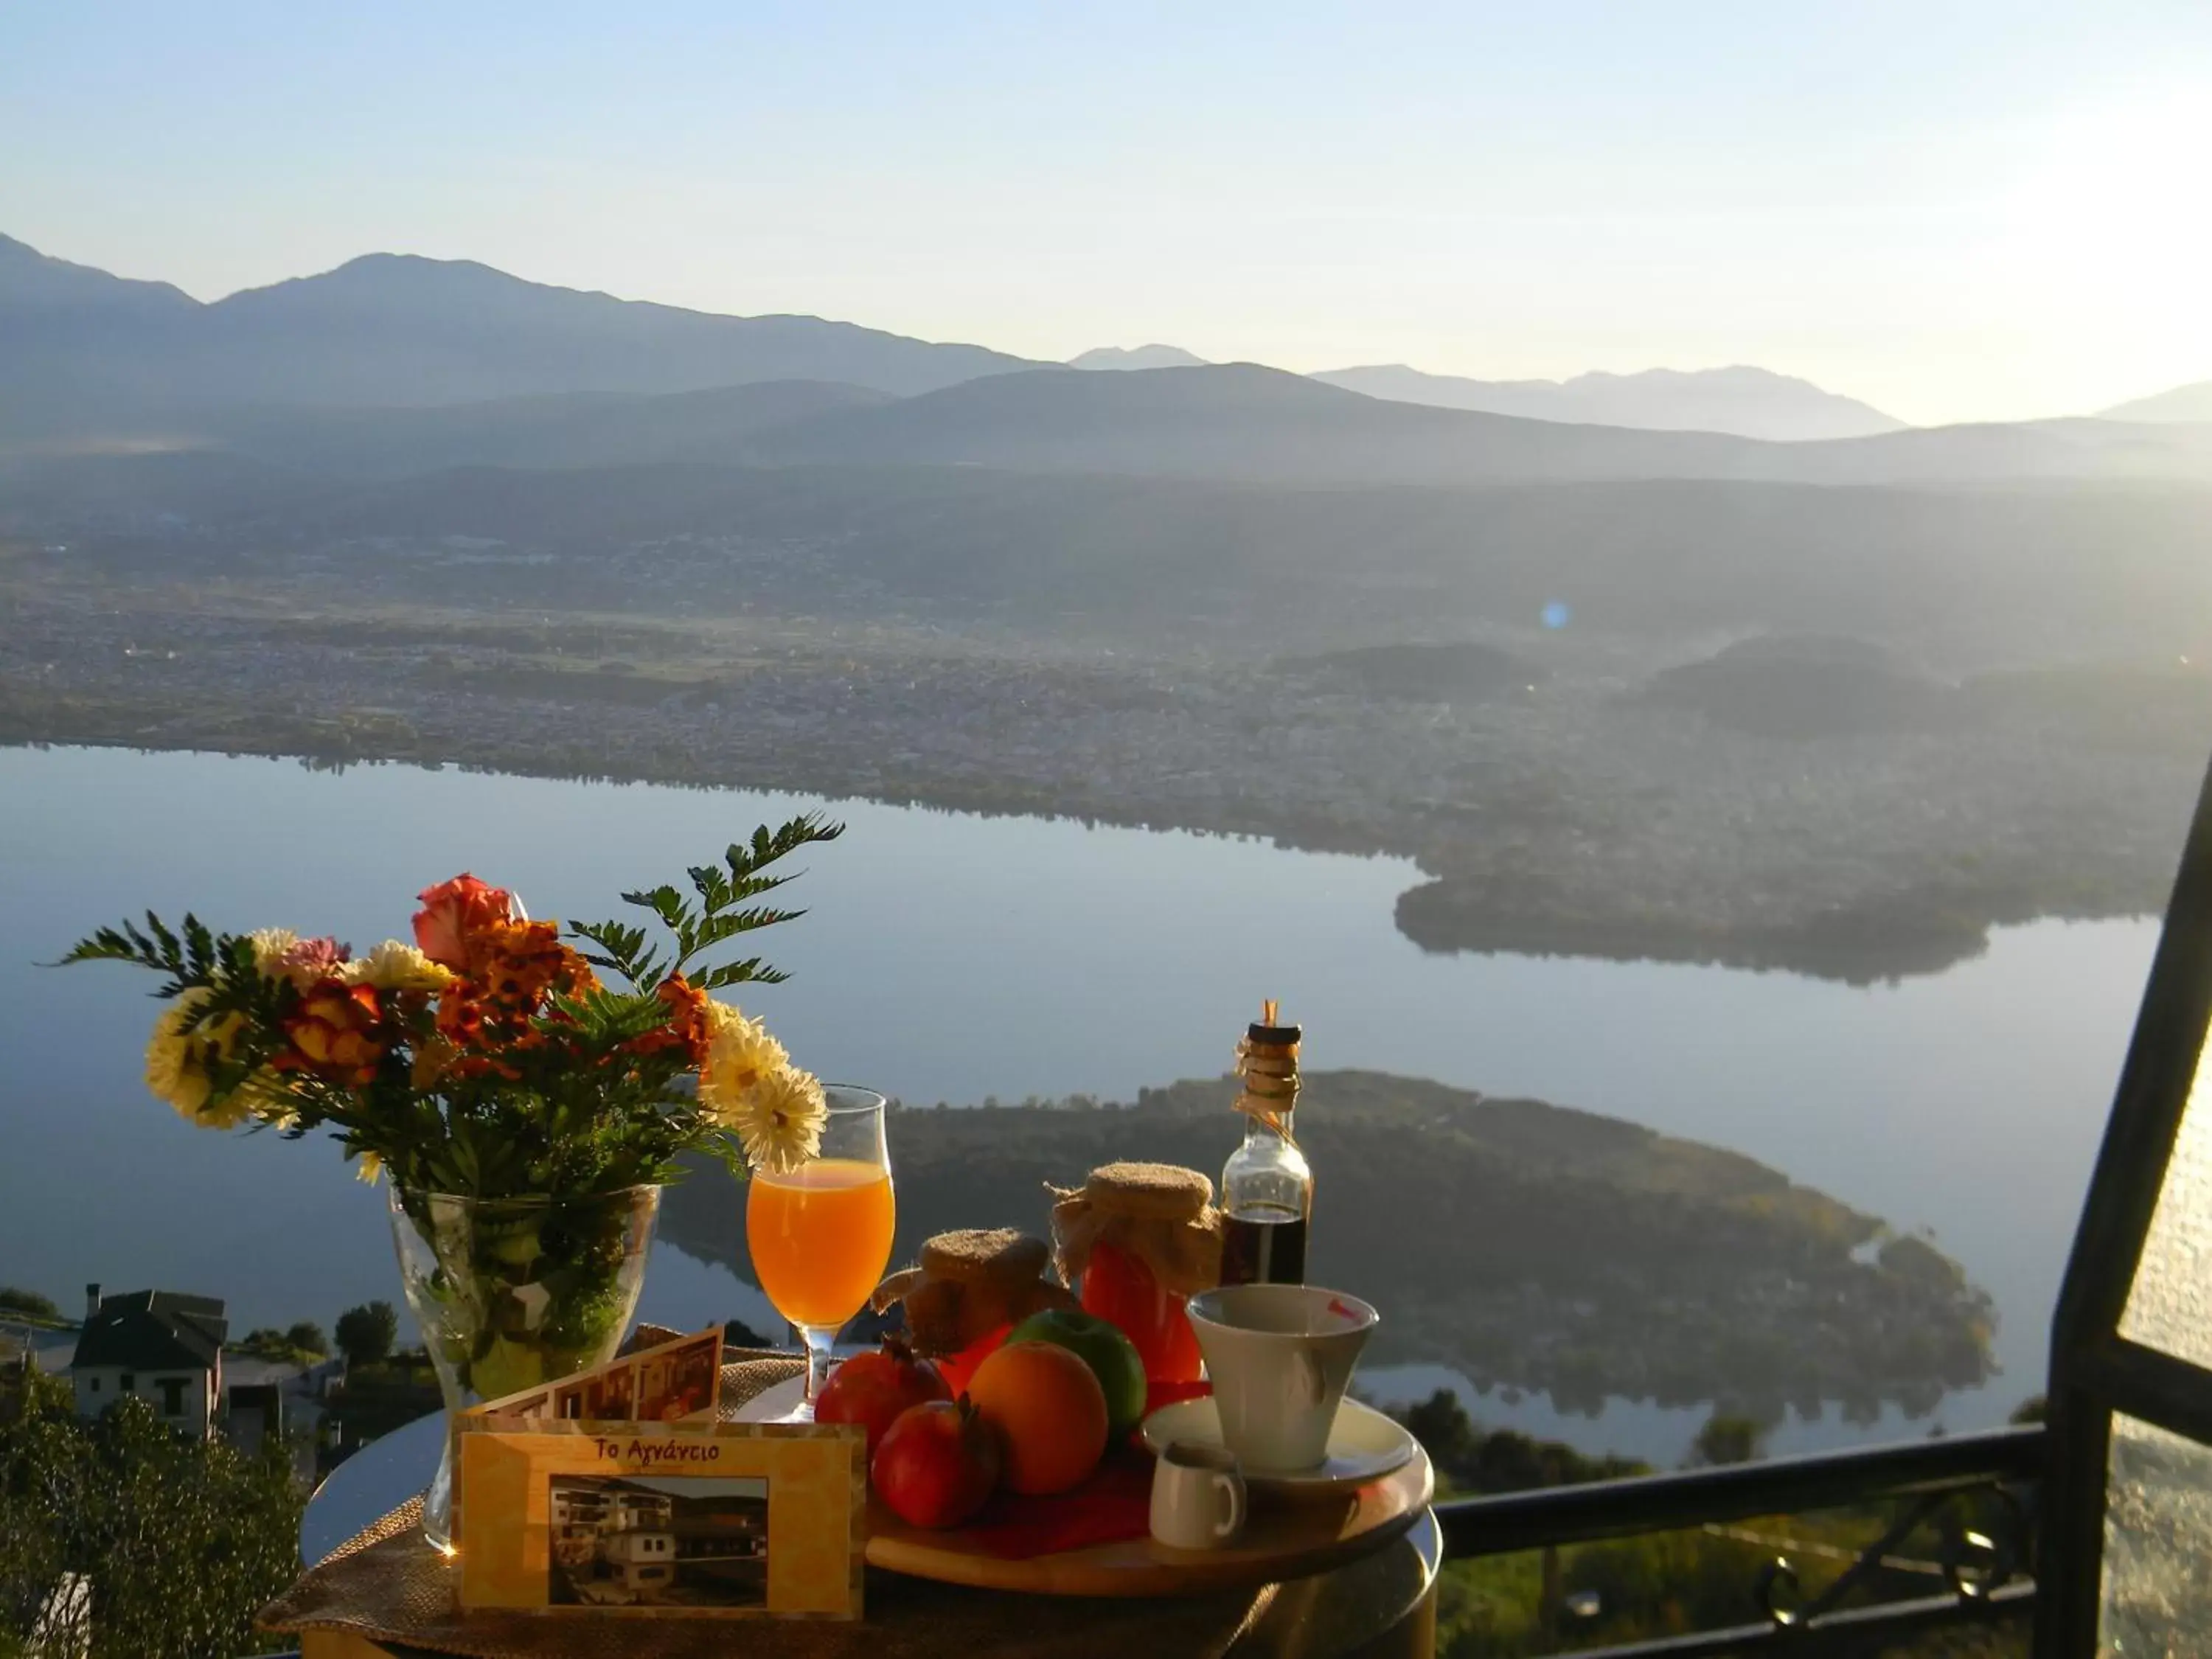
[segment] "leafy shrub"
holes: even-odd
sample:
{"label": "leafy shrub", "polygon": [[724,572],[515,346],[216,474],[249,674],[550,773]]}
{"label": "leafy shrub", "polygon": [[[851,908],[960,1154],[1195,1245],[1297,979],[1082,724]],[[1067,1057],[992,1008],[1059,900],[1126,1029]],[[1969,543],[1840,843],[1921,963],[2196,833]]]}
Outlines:
{"label": "leafy shrub", "polygon": [[[254,1613],[288,1584],[297,1571],[297,1534],[304,1499],[281,1443],[250,1456],[223,1442],[188,1438],[163,1424],[143,1400],[121,1399],[94,1423],[78,1419],[67,1386],[32,1374],[21,1377],[0,1410],[0,1655],[28,1644],[66,1574],[86,1575],[91,1595],[66,1624],[88,1617],[91,1659],[213,1659],[266,1649],[251,1629]],[[57,1650],[71,1651],[79,1631],[49,1623],[41,1633]]]}

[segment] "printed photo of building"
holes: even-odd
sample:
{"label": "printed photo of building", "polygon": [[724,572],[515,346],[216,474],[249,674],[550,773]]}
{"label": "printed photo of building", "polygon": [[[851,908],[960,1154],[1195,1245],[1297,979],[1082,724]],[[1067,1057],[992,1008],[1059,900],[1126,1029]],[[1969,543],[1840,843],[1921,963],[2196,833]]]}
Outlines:
{"label": "printed photo of building", "polygon": [[737,1607],[765,1605],[768,1561],[767,1481],[760,1479],[665,1479],[558,1475],[549,1483],[549,1602],[552,1605]]}

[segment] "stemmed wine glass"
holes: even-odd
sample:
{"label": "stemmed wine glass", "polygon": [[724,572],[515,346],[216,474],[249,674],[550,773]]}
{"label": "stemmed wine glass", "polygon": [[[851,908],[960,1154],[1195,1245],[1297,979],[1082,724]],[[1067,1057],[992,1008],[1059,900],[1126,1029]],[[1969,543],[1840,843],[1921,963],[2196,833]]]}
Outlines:
{"label": "stemmed wine glass", "polygon": [[800,1333],[807,1355],[805,1401],[792,1415],[809,1421],[839,1332],[866,1304],[888,1266],[895,1231],[895,1201],[884,1132],[885,1098],[878,1092],[842,1085],[825,1086],[827,1114],[816,1157],[780,1174],[756,1170],[747,1183],[746,1229],[749,1252],[761,1288],[778,1313]]}

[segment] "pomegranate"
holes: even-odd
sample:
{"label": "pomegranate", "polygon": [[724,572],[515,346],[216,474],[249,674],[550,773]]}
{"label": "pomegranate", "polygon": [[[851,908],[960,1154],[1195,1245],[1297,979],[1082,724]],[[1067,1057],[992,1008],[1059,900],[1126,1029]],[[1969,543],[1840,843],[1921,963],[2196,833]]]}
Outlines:
{"label": "pomegranate", "polygon": [[1003,1454],[996,1434],[964,1395],[957,1401],[929,1401],[902,1411],[886,1432],[870,1468],[874,1488],[891,1510],[911,1525],[933,1528],[956,1527],[973,1516],[989,1498],[1000,1478]]}
{"label": "pomegranate", "polygon": [[933,1362],[916,1358],[904,1340],[895,1334],[884,1336],[879,1350],[856,1355],[839,1364],[817,1397],[814,1419],[820,1423],[857,1423],[866,1429],[867,1454],[872,1457],[892,1422],[908,1407],[929,1401],[951,1401],[954,1394]]}

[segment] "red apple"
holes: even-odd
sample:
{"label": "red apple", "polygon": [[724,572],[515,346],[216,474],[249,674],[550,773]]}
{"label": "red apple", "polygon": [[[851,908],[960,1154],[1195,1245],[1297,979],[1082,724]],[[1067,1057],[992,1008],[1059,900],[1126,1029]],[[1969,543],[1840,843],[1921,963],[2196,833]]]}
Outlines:
{"label": "red apple", "polygon": [[932,1362],[915,1358],[904,1341],[896,1335],[886,1335],[879,1350],[853,1356],[838,1365],[817,1397],[814,1419],[821,1423],[857,1423],[866,1429],[867,1453],[872,1457],[894,1419],[908,1407],[928,1401],[951,1401],[953,1391]]}
{"label": "red apple", "polygon": [[990,1497],[999,1480],[1003,1455],[995,1433],[964,1395],[957,1401],[933,1401],[914,1406],[901,1413],[886,1432],[870,1467],[874,1488],[891,1510],[911,1525],[932,1528],[955,1528],[974,1516]]}

